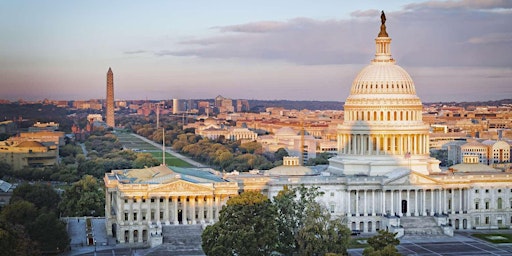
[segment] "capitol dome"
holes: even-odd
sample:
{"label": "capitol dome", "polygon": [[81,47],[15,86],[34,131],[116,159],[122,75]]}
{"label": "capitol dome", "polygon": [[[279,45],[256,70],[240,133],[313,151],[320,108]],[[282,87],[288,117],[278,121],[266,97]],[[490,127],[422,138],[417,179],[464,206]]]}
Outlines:
{"label": "capitol dome", "polygon": [[422,117],[423,105],[416,92],[413,80],[406,70],[396,64],[391,55],[391,40],[386,31],[385,16],[382,12],[380,32],[375,41],[375,56],[371,62],[359,72],[353,81],[350,93],[344,104],[344,123],[338,127],[337,141],[338,145],[338,157],[333,158],[330,162],[330,170],[335,173],[346,175],[383,175],[391,170],[403,167],[425,174],[432,172],[439,172],[438,161],[429,157],[429,126],[423,122]]}

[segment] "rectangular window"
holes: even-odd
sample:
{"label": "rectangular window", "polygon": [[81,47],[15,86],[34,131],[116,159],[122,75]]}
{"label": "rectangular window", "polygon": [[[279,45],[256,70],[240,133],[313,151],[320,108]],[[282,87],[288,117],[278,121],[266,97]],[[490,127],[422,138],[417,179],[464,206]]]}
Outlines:
{"label": "rectangular window", "polygon": [[476,225],[480,225],[480,218],[479,217],[475,217],[475,223]]}
{"label": "rectangular window", "polygon": [[160,214],[159,218],[160,216],[160,220],[163,220],[163,213],[161,210]]}
{"label": "rectangular window", "polygon": [[137,220],[137,213],[135,213],[137,212],[133,213],[133,219],[134,221]]}
{"label": "rectangular window", "polygon": [[333,204],[331,205],[330,206],[330,212],[333,213],[335,212],[335,205]]}
{"label": "rectangular window", "polygon": [[490,223],[490,219],[489,216],[486,216],[485,219],[485,224],[489,224]]}
{"label": "rectangular window", "polygon": [[478,210],[479,208],[479,204],[477,201],[475,204],[475,209]]}
{"label": "rectangular window", "polygon": [[128,213],[124,213],[124,220],[127,221],[128,221]]}
{"label": "rectangular window", "polygon": [[490,202],[489,204],[488,200],[486,203],[485,201],[485,209],[489,209]]}
{"label": "rectangular window", "polygon": [[332,198],[334,196],[334,192],[331,192],[330,195]]}
{"label": "rectangular window", "polygon": [[154,220],[155,218],[155,213],[153,210],[151,213],[150,220]]}

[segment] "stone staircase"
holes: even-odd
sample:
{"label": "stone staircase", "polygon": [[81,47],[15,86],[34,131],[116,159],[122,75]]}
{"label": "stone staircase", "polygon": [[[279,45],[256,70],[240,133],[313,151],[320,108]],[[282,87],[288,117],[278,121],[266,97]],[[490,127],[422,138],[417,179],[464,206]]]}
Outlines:
{"label": "stone staircase", "polygon": [[205,255],[202,250],[201,243],[202,225],[168,225],[166,226],[162,226],[163,244],[154,248],[147,250],[145,255],[167,255],[194,256]]}
{"label": "stone staircase", "polygon": [[404,230],[404,236],[429,236],[427,237],[436,236],[445,236],[442,228],[438,225],[433,217],[401,217],[400,223]]}

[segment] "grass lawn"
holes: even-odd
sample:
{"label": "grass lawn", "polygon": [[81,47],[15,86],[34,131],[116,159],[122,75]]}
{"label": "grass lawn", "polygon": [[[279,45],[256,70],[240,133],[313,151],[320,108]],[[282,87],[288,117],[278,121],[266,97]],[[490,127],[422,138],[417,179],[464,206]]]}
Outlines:
{"label": "grass lawn", "polygon": [[[180,159],[175,157],[168,153],[166,153],[166,165],[170,166],[185,167],[193,167],[190,164]],[[161,163],[162,161],[162,152],[160,151],[154,151],[152,152],[145,152],[150,154]]]}
{"label": "grass lawn", "polygon": [[367,243],[367,238],[352,238],[352,239],[349,244],[348,248],[351,249],[361,248],[365,248],[369,246]]}
{"label": "grass lawn", "polygon": [[[139,152],[148,153],[150,154],[161,163],[162,161],[162,156],[161,147],[157,147],[127,133],[116,133],[116,135],[123,146],[135,150],[135,149]],[[185,167],[193,167],[190,164],[180,159],[175,157],[168,153],[166,153],[166,164],[170,166]]]}
{"label": "grass lawn", "polygon": [[489,242],[497,244],[506,243],[512,243],[512,234],[472,234],[472,236]]}

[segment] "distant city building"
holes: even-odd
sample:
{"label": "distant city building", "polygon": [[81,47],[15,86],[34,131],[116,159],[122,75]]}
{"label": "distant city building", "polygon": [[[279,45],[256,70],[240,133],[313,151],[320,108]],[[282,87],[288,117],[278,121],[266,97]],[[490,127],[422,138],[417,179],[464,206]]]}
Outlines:
{"label": "distant city building", "polygon": [[176,99],[173,99],[172,112],[174,114],[179,114],[187,111],[188,109],[188,103],[190,103],[186,100],[178,99],[174,98]]}
{"label": "distant city building", "polygon": [[236,100],[236,112],[246,112],[250,110],[249,104],[248,100],[243,99],[240,99]]}
{"label": "distant city building", "polygon": [[6,162],[8,164],[15,170],[19,170],[25,167],[39,167],[52,166],[57,163],[58,155],[58,147],[53,147],[46,146],[39,142],[26,140],[20,141],[8,141],[0,141],[0,161]]}
{"label": "distant city building", "polygon": [[37,122],[31,127],[29,127],[29,132],[44,131],[54,131],[59,130],[59,123],[52,122],[40,123],[42,122]]}
{"label": "distant city building", "polygon": [[112,71],[110,67],[107,73],[106,98],[106,122],[109,127],[115,127],[114,104],[114,76]]}

